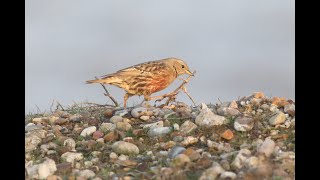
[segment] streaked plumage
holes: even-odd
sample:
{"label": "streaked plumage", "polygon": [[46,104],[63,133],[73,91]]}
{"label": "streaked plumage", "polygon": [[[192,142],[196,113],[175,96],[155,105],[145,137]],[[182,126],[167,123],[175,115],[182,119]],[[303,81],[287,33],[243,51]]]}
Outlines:
{"label": "streaked plumage", "polygon": [[139,64],[120,70],[115,73],[105,75],[100,78],[102,79],[94,80],[90,80],[86,83],[97,83],[110,84],[118,87],[123,89],[127,92],[124,97],[124,107],[126,107],[126,102],[129,97],[135,95],[143,95],[146,101],[150,99],[150,95],[154,93],[164,89],[170,85],[179,75],[186,74],[192,75],[186,63],[182,60],[175,58],[169,58],[155,61],[151,61]]}

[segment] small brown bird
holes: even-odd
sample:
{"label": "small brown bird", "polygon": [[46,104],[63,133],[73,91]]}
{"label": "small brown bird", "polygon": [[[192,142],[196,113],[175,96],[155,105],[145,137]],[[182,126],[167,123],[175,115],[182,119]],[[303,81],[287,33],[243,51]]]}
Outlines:
{"label": "small brown bird", "polygon": [[87,83],[95,83],[110,84],[118,87],[123,89],[127,92],[124,96],[124,107],[126,107],[126,102],[130,96],[139,95],[143,95],[146,101],[153,99],[149,96],[154,93],[164,89],[170,85],[178,76],[185,74],[193,75],[190,71],[186,63],[182,60],[175,58],[168,58],[164,59],[155,61],[151,61],[139,64],[120,70],[115,73],[110,74],[102,76],[101,79],[87,81]]}

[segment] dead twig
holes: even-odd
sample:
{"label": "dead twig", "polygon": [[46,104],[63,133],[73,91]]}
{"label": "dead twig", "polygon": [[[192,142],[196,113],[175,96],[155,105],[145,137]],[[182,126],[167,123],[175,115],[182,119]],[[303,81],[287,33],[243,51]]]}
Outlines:
{"label": "dead twig", "polygon": [[100,104],[88,102],[82,102],[84,103],[77,103],[82,105],[83,104],[84,104],[96,106],[101,107],[109,106],[112,107],[116,107],[114,105],[106,104]]}
{"label": "dead twig", "polygon": [[40,108],[35,104],[35,105],[37,109],[37,114],[40,114],[41,112]]}
{"label": "dead twig", "polygon": [[65,111],[62,105],[57,101],[56,100],[57,104],[56,109],[57,111],[59,107],[60,107],[62,111]]}
{"label": "dead twig", "polygon": [[50,107],[50,112],[53,113],[52,108],[54,104],[54,101],[56,100],[53,100]]}
{"label": "dead twig", "polygon": [[[103,94],[108,97],[112,100],[116,107],[117,106],[119,105],[117,101],[112,97],[106,88],[104,84],[100,83],[100,84],[104,89],[106,93]],[[94,78],[99,79],[97,77]]]}

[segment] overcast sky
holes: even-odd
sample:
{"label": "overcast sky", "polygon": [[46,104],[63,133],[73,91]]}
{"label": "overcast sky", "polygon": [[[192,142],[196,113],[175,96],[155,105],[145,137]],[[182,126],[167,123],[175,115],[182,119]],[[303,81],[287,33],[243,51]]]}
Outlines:
{"label": "overcast sky", "polygon": [[[205,1],[183,0],[170,1],[126,0],[103,1],[67,0],[46,1],[40,0],[27,0],[26,5],[26,96],[25,113],[37,111],[36,105],[42,110],[48,110],[53,100],[57,100],[64,105],[69,105],[75,102],[89,101],[103,104],[107,100],[103,95],[103,90],[99,84],[85,84],[86,80],[92,79],[96,76],[101,76],[138,63],[170,57],[176,57],[185,60],[192,71],[197,69],[197,74],[186,87],[197,103],[203,102],[214,103],[219,100],[226,101],[236,99],[240,96],[247,96],[257,91],[263,91],[268,96],[279,96],[294,99],[295,95],[295,9],[293,0],[270,0],[266,1],[250,0],[215,0]],[[106,86],[119,102],[123,102],[124,91],[116,87]],[[180,93],[178,100],[191,104],[186,94]],[[165,93],[175,88],[178,84],[178,80],[167,89],[154,95]],[[129,98],[128,105],[140,102],[143,98]]]}

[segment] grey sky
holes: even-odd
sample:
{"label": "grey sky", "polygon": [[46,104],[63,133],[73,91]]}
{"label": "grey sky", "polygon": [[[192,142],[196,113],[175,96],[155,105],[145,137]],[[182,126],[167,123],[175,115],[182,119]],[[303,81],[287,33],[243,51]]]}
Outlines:
{"label": "grey sky", "polygon": [[[146,61],[172,57],[184,59],[188,64],[191,70],[197,70],[197,74],[186,87],[197,102],[217,102],[218,97],[223,101],[236,99],[240,96],[249,95],[256,91],[263,91],[269,96],[282,96],[294,99],[295,95],[295,58],[294,53],[295,19],[294,0],[227,0],[195,1],[189,0],[167,1],[134,1],[130,0],[110,1],[59,0],[55,1],[29,0],[26,3],[26,112],[36,112],[36,104],[42,110],[48,110],[53,99],[57,100],[64,105],[72,104],[72,101],[80,102],[86,100],[98,103],[105,103],[106,99],[103,95],[103,90],[98,84],[90,85],[83,83],[88,79],[114,72],[122,68]],[[115,87],[107,86],[110,92],[122,103],[124,91]],[[185,94],[180,94],[177,99],[192,104]],[[139,102],[143,98],[129,98],[128,105]],[[170,88],[154,95],[167,92],[179,84],[177,80]]]}

